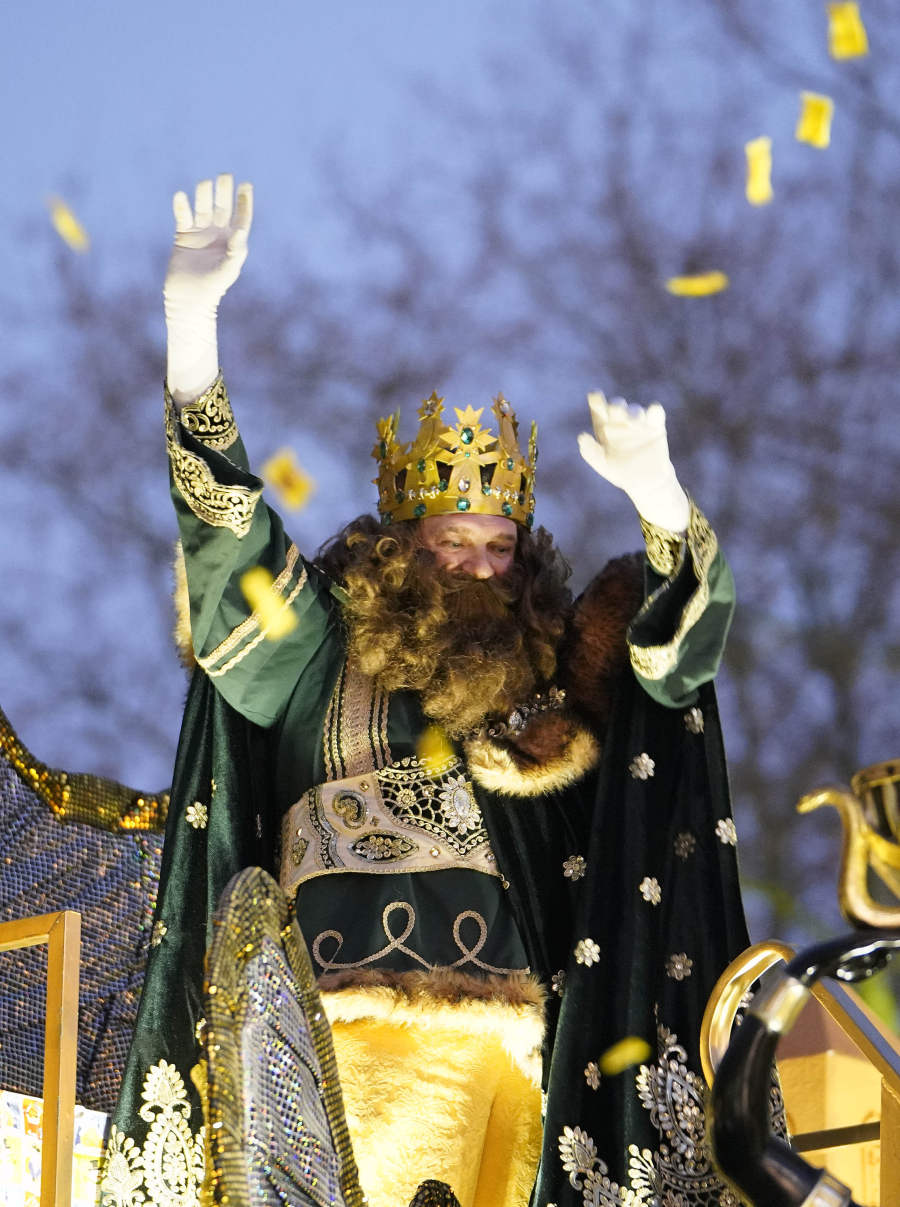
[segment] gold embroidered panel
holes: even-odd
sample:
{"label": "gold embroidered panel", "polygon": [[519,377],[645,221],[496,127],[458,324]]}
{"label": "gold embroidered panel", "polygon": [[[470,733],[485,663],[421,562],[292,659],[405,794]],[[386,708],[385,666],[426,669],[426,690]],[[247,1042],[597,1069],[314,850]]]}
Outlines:
{"label": "gold embroidered panel", "polygon": [[435,767],[407,757],[380,770],[322,784],[309,790],[284,816],[282,839],[281,886],[290,899],[303,881],[325,873],[351,871],[370,873],[417,872],[459,867],[500,877],[482,816],[461,761],[454,757]]}
{"label": "gold embroidered panel", "polygon": [[200,520],[213,526],[229,528],[239,540],[249,532],[257,502],[263,490],[235,485],[224,485],[217,482],[206,462],[198,455],[183,448],[180,437],[180,425],[172,403],[168,400],[165,411],[167,448],[174,482],[188,507]]}
{"label": "gold embroidered panel", "polygon": [[[686,551],[691,558],[698,585],[686,603],[674,635],[669,642],[658,646],[639,646],[629,642],[629,653],[631,664],[636,673],[649,680],[661,680],[677,665],[682,643],[689,630],[698,622],[706,608],[710,594],[709,572],[718,550],[717,538],[705,517],[691,500],[691,517],[685,540]],[[647,600],[633,623],[639,620],[661,593],[669,589],[670,580],[665,583]],[[670,570],[671,575],[677,573],[683,564],[684,547]],[[651,557],[651,547],[648,542],[648,557]]]}
{"label": "gold embroidered panel", "polygon": [[387,727],[389,696],[372,677],[345,662],[337,679],[327,713],[323,736],[323,750],[327,780],[337,780],[352,776],[358,777],[369,771],[381,769],[392,761],[387,736]]}
{"label": "gold embroidered panel", "polygon": [[[199,398],[182,406],[180,410],[180,421],[189,432],[209,447],[223,451],[235,443],[239,434],[221,371],[215,381]],[[167,402],[171,399],[167,389]]]}

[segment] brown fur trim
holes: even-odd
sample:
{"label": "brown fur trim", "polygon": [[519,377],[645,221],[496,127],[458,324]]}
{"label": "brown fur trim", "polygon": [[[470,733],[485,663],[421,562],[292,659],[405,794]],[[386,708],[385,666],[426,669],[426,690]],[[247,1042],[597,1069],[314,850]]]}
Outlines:
{"label": "brown fur trim", "polygon": [[430,970],[401,972],[385,968],[371,969],[356,969],[327,973],[318,978],[318,986],[321,992],[336,993],[349,988],[387,988],[410,1002],[425,998],[431,1000],[438,998],[450,1004],[472,999],[497,1000],[513,1005],[531,1005],[543,1009],[546,999],[545,989],[533,974],[524,971],[505,974],[474,975],[446,967],[438,967]]}
{"label": "brown fur trim", "polygon": [[574,616],[560,652],[560,684],[567,692],[567,705],[588,721],[595,732],[603,733],[609,719],[616,682],[628,667],[627,628],[643,603],[644,586],[643,577],[644,554],[636,553],[611,560],[591,582],[577,601]]}
{"label": "brown fur trim", "polygon": [[601,746],[589,731],[570,716],[551,714],[536,718],[530,723],[525,734],[514,741],[497,741],[486,738],[472,739],[464,745],[469,773],[480,786],[498,794],[530,797],[562,789],[578,781],[598,764]]}
{"label": "brown fur trim", "polygon": [[173,636],[180,661],[190,673],[197,664],[192,642],[189,599],[185,561],[181,542],[177,541],[175,545],[173,567],[173,601],[175,614]]}
{"label": "brown fur trim", "polygon": [[546,995],[539,981],[530,972],[478,977],[445,967],[428,971],[400,972],[384,969],[348,971],[323,975],[318,982],[323,1008],[331,1024],[376,1021],[401,1026],[422,1026],[479,1031],[500,1036],[505,1049],[527,1075],[538,1080]]}

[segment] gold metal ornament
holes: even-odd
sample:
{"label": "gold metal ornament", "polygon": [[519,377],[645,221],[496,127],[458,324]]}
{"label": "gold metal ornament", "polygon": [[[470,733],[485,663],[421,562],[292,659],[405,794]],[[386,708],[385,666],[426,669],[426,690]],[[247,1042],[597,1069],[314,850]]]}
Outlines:
{"label": "gold metal ornament", "polygon": [[517,419],[509,402],[499,393],[491,406],[497,421],[497,434],[480,423],[484,408],[455,408],[456,422],[448,425],[443,418],[443,399],[434,393],[420,405],[418,436],[409,444],[397,441],[399,412],[377,422],[378,439],[372,454],[380,466],[377,479],[379,512],[383,523],[449,514],[485,514],[506,517],[530,529],[534,521],[534,474],[537,457],[536,424],[532,423],[527,458],[519,448]]}
{"label": "gold metal ornament", "polygon": [[[838,890],[839,905],[844,916],[853,924],[879,928],[900,928],[900,761],[890,761],[863,768],[852,778],[850,791],[842,786],[828,786],[803,796],[797,806],[798,812],[807,813],[829,804],[839,811],[843,828],[843,844]],[[890,893],[892,904],[876,901],[870,891],[868,874],[870,869]]]}

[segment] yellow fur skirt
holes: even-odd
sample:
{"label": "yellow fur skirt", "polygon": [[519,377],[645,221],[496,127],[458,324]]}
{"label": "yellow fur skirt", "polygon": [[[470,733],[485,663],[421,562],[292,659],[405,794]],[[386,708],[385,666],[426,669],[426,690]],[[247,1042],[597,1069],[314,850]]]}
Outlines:
{"label": "yellow fur skirt", "polygon": [[321,984],[323,1005],[330,1021],[349,1131],[362,1185],[371,1207],[407,1207],[422,1181],[433,1179],[449,1184],[463,1207],[527,1207],[541,1149],[540,1046],[543,1027],[543,994],[538,984],[528,976],[476,978],[438,969],[430,973],[396,974],[338,987]]}

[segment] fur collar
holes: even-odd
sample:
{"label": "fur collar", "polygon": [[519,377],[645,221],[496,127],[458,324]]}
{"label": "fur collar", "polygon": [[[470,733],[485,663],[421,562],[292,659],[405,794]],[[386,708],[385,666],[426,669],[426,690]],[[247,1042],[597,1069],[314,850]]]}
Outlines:
{"label": "fur collar", "polygon": [[613,560],[594,578],[577,602],[560,650],[558,684],[567,693],[563,709],[537,713],[515,734],[501,738],[479,737],[465,744],[470,773],[479,785],[498,794],[530,797],[562,789],[580,780],[599,763],[601,748],[598,738],[605,733],[617,684],[628,667],[627,627],[643,601],[643,554],[632,554]]}

